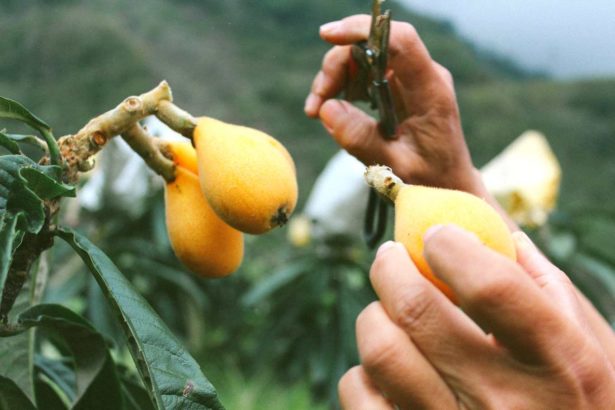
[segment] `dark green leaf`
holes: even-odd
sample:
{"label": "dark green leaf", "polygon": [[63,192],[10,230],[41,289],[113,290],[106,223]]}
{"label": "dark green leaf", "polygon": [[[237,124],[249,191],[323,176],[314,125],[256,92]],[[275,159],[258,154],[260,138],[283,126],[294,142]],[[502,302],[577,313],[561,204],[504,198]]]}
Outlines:
{"label": "dark green leaf", "polygon": [[7,118],[23,122],[35,129],[40,130],[44,129],[50,131],[51,129],[45,122],[33,114],[22,105],[15,101],[4,97],[0,97],[0,118]]}
{"label": "dark green leaf", "polygon": [[33,337],[32,331],[27,331],[13,336],[0,338],[0,356],[3,360],[0,360],[0,376],[10,378],[15,384],[19,386],[26,396],[33,399],[31,356]]}
{"label": "dark green leaf", "polygon": [[[34,350],[34,330],[27,330],[9,337],[0,338],[0,375],[8,378],[14,381],[21,389],[31,401],[35,401],[34,388],[33,386],[34,376],[33,354]],[[8,316],[9,323],[16,323],[18,314],[24,311],[30,307],[35,296],[33,285],[36,281],[38,276],[38,265],[31,271],[31,279],[24,284]]]}
{"label": "dark green leaf", "polygon": [[153,275],[163,280],[168,282],[172,285],[177,287],[184,293],[189,296],[197,309],[202,310],[206,307],[206,299],[204,293],[198,289],[198,285],[194,282],[194,278],[181,271],[150,259],[143,258],[136,261],[135,260],[136,270],[140,270],[149,275]]}
{"label": "dark green leaf", "polygon": [[124,399],[126,410],[154,410],[154,408],[147,392],[139,383],[125,374],[124,376],[120,376],[122,384],[122,392]]}
{"label": "dark green leaf", "polygon": [[67,410],[67,406],[59,395],[54,388],[47,381],[38,379],[35,384],[36,400],[37,405],[40,409],[51,410]]}
{"label": "dark green leaf", "polygon": [[615,324],[615,300],[612,295],[615,295],[615,266],[609,265],[606,261],[598,259],[586,254],[578,253],[572,260],[569,271],[570,278],[591,301],[613,327]]}
{"label": "dark green leaf", "polygon": [[35,356],[35,364],[38,370],[57,386],[58,386],[70,401],[74,400],[76,396],[76,384],[75,375],[71,368],[64,361],[57,359],[50,359],[39,354]]}
{"label": "dark green leaf", "polygon": [[131,284],[118,270],[108,257],[83,236],[70,230],[62,230],[57,234],[70,244],[80,255],[97,280],[119,320],[129,342],[130,351],[152,400],[157,409],[177,408],[194,409],[223,409],[219,401],[215,389],[203,374],[198,364],[161,320],[140,294],[136,292]]}
{"label": "dark green leaf", "polygon": [[43,202],[34,192],[27,188],[26,181],[19,174],[21,169],[28,167],[37,167],[36,163],[27,157],[19,155],[0,156],[0,210],[4,210],[15,215],[23,214],[23,219],[25,224],[24,229],[32,233],[38,233],[43,225],[45,217],[43,207]]}
{"label": "dark green leaf", "polygon": [[269,296],[282,287],[290,282],[303,273],[310,272],[311,262],[302,260],[282,269],[262,280],[247,293],[242,299],[242,303],[246,306],[253,306]]}
{"label": "dark green leaf", "polygon": [[51,129],[46,123],[26,109],[26,108],[16,101],[2,97],[0,97],[0,118],[7,118],[23,122],[40,132],[45,139],[50,156],[51,163],[58,166],[61,162],[61,159],[57,142],[53,136]]}
{"label": "dark green leaf", "polygon": [[0,295],[2,295],[6,281],[9,268],[12,262],[13,251],[14,247],[14,241],[16,237],[16,231],[18,219],[18,216],[4,212],[0,221],[1,226],[0,227]]}
{"label": "dark green leaf", "polygon": [[63,196],[75,196],[74,187],[61,183],[61,169],[57,166],[43,166],[36,163],[29,158],[21,155],[6,155],[0,157],[0,212],[4,211],[14,215],[21,215],[18,227],[31,233],[38,233],[42,227],[45,219],[43,200]]}
{"label": "dark green leaf", "polygon": [[66,197],[75,197],[75,187],[70,185],[64,184],[53,179],[40,170],[33,168],[25,168],[21,170],[20,174],[27,182],[27,186],[40,198],[44,200],[51,199],[61,196]]}
{"label": "dark green leaf", "polygon": [[14,382],[10,379],[0,376],[0,410],[36,410],[33,404]]}
{"label": "dark green leaf", "polygon": [[44,141],[40,139],[33,135],[11,134],[6,133],[6,136],[13,141],[17,143],[23,143],[31,145],[39,148],[43,151],[47,151],[47,147]]}
{"label": "dark green leaf", "polygon": [[2,132],[0,132],[0,146],[1,146],[8,150],[10,153],[15,154],[19,154],[20,150],[18,144],[15,142],[7,135]]}
{"label": "dark green leaf", "polygon": [[121,408],[122,398],[119,383],[113,362],[104,339],[83,317],[60,305],[37,305],[19,314],[19,322],[26,326],[35,327],[42,327],[56,341],[65,345],[71,351],[75,368],[76,396],[73,406],[74,409],[96,409]]}

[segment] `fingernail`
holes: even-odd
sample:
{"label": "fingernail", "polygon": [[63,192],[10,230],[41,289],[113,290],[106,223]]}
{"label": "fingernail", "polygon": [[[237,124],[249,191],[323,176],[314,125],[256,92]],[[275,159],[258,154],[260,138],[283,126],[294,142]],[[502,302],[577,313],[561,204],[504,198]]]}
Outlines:
{"label": "fingernail", "polygon": [[309,115],[315,115],[318,109],[319,97],[313,94],[309,94],[305,102],[304,109],[305,112]]}
{"label": "fingernail", "polygon": [[320,33],[323,34],[331,34],[338,30],[340,24],[339,20],[334,22],[330,22],[320,26]]}
{"label": "fingernail", "polygon": [[512,233],[512,236],[515,243],[520,247],[524,247],[530,249],[535,249],[536,247],[535,245],[526,233],[522,231],[517,231]]}
{"label": "fingernail", "polygon": [[429,240],[435,233],[441,230],[444,226],[445,225],[441,225],[437,224],[439,225],[434,225],[429,228],[425,233],[423,237],[423,241],[425,242]]}
{"label": "fingernail", "polygon": [[334,134],[334,128],[330,126],[324,122],[321,122],[323,126],[329,134],[333,136]]}
{"label": "fingernail", "polygon": [[393,241],[389,241],[385,242],[381,245],[380,246],[377,251],[376,256],[379,256],[388,250],[398,245],[397,244],[397,243]]}

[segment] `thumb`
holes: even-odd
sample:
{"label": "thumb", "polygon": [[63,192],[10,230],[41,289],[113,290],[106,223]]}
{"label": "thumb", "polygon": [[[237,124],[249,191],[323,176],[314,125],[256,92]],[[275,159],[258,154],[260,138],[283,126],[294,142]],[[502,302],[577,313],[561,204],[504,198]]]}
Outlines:
{"label": "thumb", "polygon": [[319,114],[320,119],[323,125],[333,137],[338,144],[352,155],[367,165],[378,163],[385,163],[384,152],[384,139],[380,137],[376,120],[346,101],[332,99],[327,101],[321,106]]}

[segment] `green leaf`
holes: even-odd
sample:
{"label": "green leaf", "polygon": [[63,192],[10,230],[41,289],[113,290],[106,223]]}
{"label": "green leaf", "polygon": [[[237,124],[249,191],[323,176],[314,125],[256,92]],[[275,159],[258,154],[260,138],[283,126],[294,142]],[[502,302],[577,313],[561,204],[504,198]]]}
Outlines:
{"label": "green leaf", "polygon": [[43,225],[45,217],[42,200],[32,191],[26,185],[27,181],[20,176],[21,169],[28,167],[37,167],[36,163],[27,157],[19,155],[7,155],[0,157],[0,211],[5,210],[15,215],[23,214],[23,229],[33,233],[38,233]]}
{"label": "green leaf", "polygon": [[132,285],[118,270],[110,259],[87,239],[74,231],[63,229],[57,233],[77,251],[94,276],[107,297],[112,309],[117,316],[128,341],[131,354],[143,381],[154,404],[157,409],[177,408],[194,409],[224,409],[219,401],[215,389],[203,374],[198,364],[182,345],[139,293],[135,291]]}
{"label": "green leaf", "polygon": [[0,338],[0,356],[2,359],[0,362],[0,376],[11,379],[24,393],[28,397],[34,399],[31,360],[31,356],[33,337],[32,331],[27,331],[13,336]]}
{"label": "green leaf", "polygon": [[44,141],[40,139],[33,135],[13,134],[5,133],[6,137],[7,137],[11,140],[16,143],[23,143],[31,145],[37,147],[43,151],[47,151],[47,147]]}
{"label": "green leaf", "polygon": [[21,170],[20,174],[27,182],[28,188],[35,192],[40,199],[47,200],[62,196],[63,197],[75,197],[75,187],[73,186],[58,182],[42,171],[34,168],[25,168]]}
{"label": "green leaf", "polygon": [[59,388],[66,396],[69,400],[73,401],[77,397],[75,375],[71,368],[61,360],[47,358],[39,354],[37,354],[34,361],[37,368],[43,374]]}
{"label": "green leaf", "polygon": [[615,325],[615,266],[610,265],[607,261],[601,260],[586,254],[579,253],[572,259],[569,277],[591,301],[594,305],[612,325]]}
{"label": "green leaf", "polygon": [[0,212],[6,211],[14,215],[22,214],[23,222],[19,222],[20,228],[35,234],[39,232],[43,225],[45,218],[43,200],[63,196],[75,196],[75,188],[61,183],[61,169],[57,166],[43,166],[36,163],[26,156],[20,155],[6,155],[0,157]]}
{"label": "green leaf", "polygon": [[20,150],[18,144],[9,137],[9,136],[2,132],[0,132],[0,146],[1,146],[8,150],[10,153],[15,154],[19,154]]}
{"label": "green leaf", "polygon": [[124,399],[126,410],[155,410],[150,399],[148,393],[138,381],[133,379],[130,375],[121,373],[126,373],[126,371],[122,372],[120,368],[120,379],[122,383],[122,392]]}
{"label": "green leaf", "polygon": [[22,410],[36,410],[36,408],[28,398],[12,380],[4,377],[0,376],[0,410],[13,410],[17,409]]}
{"label": "green leaf", "polygon": [[[17,384],[31,401],[35,401],[34,385],[34,330],[31,329],[12,336],[0,338],[0,375],[8,378]],[[25,283],[16,299],[15,303],[8,315],[9,323],[15,323],[19,314],[29,308],[32,304],[35,297],[34,284],[39,276],[39,265],[32,270],[31,279]]]}
{"label": "green leaf", "polygon": [[7,118],[23,122],[27,124],[31,127],[38,130],[45,129],[50,131],[52,129],[45,122],[36,116],[19,103],[13,100],[4,97],[0,97],[0,118]]}
{"label": "green leaf", "polygon": [[18,216],[11,214],[5,212],[0,220],[1,225],[0,228],[0,295],[2,295],[8,274],[9,268],[12,262],[13,253],[15,238],[16,240]]}
{"label": "green leaf", "polygon": [[271,295],[279,289],[292,281],[303,273],[309,272],[312,265],[311,261],[304,261],[302,260],[280,270],[262,280],[247,293],[242,299],[242,304],[246,306],[252,306],[260,302]]}
{"label": "green leaf", "polygon": [[68,408],[67,404],[65,404],[60,396],[58,391],[55,390],[59,387],[51,385],[47,380],[42,380],[38,379],[35,384],[36,398],[36,402],[39,408],[43,408],[46,410],[67,410]]}
{"label": "green leaf", "polygon": [[53,136],[50,126],[43,121],[28,110],[24,106],[17,102],[8,98],[0,97],[0,118],[6,118],[24,122],[41,133],[46,141],[50,155],[51,163],[56,165],[60,164],[61,160],[58,147],[57,142]]}
{"label": "green leaf", "polygon": [[187,275],[183,272],[168,266],[168,265],[146,258],[142,258],[135,261],[136,266],[135,270],[141,270],[149,275],[150,274],[168,282],[172,286],[176,286],[182,292],[191,297],[189,302],[193,303],[198,310],[203,310],[207,303],[204,293],[200,290],[195,282],[193,277]]}
{"label": "green leaf", "polygon": [[31,327],[41,327],[58,343],[62,343],[71,351],[75,368],[76,396],[72,409],[96,409],[121,408],[122,401],[121,390],[113,362],[104,339],[83,317],[60,305],[35,305],[20,314],[18,320],[23,325]]}

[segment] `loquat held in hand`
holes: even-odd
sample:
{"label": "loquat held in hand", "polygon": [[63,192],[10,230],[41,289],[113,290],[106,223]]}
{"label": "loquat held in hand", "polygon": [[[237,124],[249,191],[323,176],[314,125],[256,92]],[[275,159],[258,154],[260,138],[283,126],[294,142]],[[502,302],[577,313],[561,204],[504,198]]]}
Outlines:
{"label": "loquat held in hand", "polygon": [[395,203],[395,220],[394,239],[403,244],[419,271],[451,299],[455,298],[448,286],[434,275],[423,255],[424,243],[424,236],[428,229],[436,225],[454,224],[475,234],[483,244],[515,261],[516,251],[511,233],[501,216],[483,199],[462,191],[406,184],[393,174],[390,168],[383,166],[369,166],[366,171],[365,176],[369,185]]}

